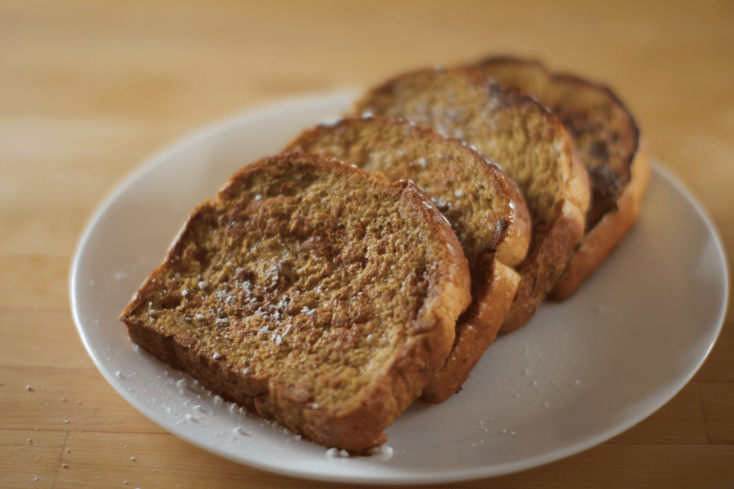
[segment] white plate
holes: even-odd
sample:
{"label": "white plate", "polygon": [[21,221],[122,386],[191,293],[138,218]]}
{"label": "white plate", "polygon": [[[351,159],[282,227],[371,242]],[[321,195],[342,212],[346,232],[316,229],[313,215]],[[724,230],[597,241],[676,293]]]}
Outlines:
{"label": "white plate", "polygon": [[665,404],[685,385],[702,364],[719,334],[728,301],[728,271],[722,246],[710,219],[688,191],[660,165],[654,164],[639,223],[613,255],[573,298],[561,304],[544,304],[528,326],[496,342],[484,356],[461,392],[437,407],[415,402],[387,431],[392,457],[335,458],[326,456],[326,450],[222,402],[179,373],[133,346],[117,317],[143,279],[161,261],[168,246],[194,206],[213,195],[236,168],[277,152],[302,129],[342,113],[356,94],[352,91],[294,100],[213,126],[177,143],[145,163],[106,200],[91,221],[79,245],[71,273],[71,305],[80,336],[98,368],[115,389],[139,411],[165,429],[202,448],[232,460],[282,474],[322,480],[397,484],[455,481],[506,474],[553,461],[599,444],[632,426]]}

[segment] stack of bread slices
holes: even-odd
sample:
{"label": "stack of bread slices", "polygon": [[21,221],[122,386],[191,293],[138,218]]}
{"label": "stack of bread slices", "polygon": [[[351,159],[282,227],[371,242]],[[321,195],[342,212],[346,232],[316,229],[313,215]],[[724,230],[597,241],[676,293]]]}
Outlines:
{"label": "stack of bread slices", "polygon": [[339,122],[305,130],[278,154],[246,166],[230,177],[216,197],[195,208],[161,265],[149,275],[121,316],[133,341],[158,358],[194,377],[215,393],[320,444],[357,454],[370,454],[387,439],[383,431],[417,398],[438,404],[457,392],[496,337],[526,325],[544,299],[562,300],[573,294],[622,239],[636,219],[647,176],[647,160],[634,119],[609,88],[571,76],[551,74],[537,61],[508,58],[491,58],[447,69],[425,69],[402,74],[365,93]]}

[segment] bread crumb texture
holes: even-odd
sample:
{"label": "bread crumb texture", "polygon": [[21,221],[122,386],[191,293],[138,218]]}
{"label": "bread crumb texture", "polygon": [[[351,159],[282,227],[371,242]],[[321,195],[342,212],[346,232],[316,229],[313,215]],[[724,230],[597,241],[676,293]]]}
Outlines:
{"label": "bread crumb texture", "polygon": [[548,223],[555,219],[554,204],[563,197],[569,177],[570,160],[562,125],[549,123],[549,114],[532,100],[517,93],[505,91],[497,85],[486,80],[480,73],[469,70],[423,70],[396,77],[372,91],[356,103],[356,113],[408,118],[416,123],[430,126],[446,137],[455,137],[498,163],[510,174],[524,194],[534,220]]}
{"label": "bread crumb texture", "polygon": [[[445,235],[415,202],[405,205],[405,184],[391,184],[368,177],[364,172],[324,157],[291,156],[264,160],[238,171],[220,192],[216,202],[207,201],[196,209],[163,263],[148,279],[122,317],[128,325],[142,325],[164,338],[170,338],[221,370],[222,379],[235,377],[236,389],[253,398],[266,394],[274,385],[285,390],[289,401],[314,410],[330,408],[347,412],[350,401],[366,403],[358,394],[380,382],[406,350],[407,342],[441,328],[453,330],[453,325],[442,325],[434,309],[441,284],[457,260],[447,261]],[[394,417],[418,394],[422,385],[416,385],[410,399],[396,401]],[[279,420],[299,432],[296,421]],[[468,276],[466,262],[458,269]]]}

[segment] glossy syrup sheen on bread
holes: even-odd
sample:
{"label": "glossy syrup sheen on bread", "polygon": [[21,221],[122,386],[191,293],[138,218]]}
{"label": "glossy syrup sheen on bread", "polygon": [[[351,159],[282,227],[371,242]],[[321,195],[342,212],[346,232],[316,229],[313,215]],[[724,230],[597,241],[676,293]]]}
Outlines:
{"label": "glossy syrup sheen on bread", "polygon": [[502,332],[509,332],[527,323],[562,272],[566,263],[584,234],[586,213],[590,203],[590,191],[587,171],[576,150],[575,146],[558,118],[532,99],[516,91],[504,89],[476,70],[458,68],[454,69],[425,69],[399,75],[372,89],[354,104],[356,114],[407,118],[419,124],[431,126],[443,135],[457,138],[498,163],[514,180],[523,193],[533,221],[533,235],[528,257],[517,267],[522,277],[512,306],[502,328]]}
{"label": "glossy syrup sheen on bread", "polygon": [[284,152],[309,152],[331,155],[368,172],[380,172],[393,181],[410,180],[427,193],[431,200],[448,220],[457,236],[469,263],[472,279],[472,303],[457,323],[457,334],[451,356],[437,376],[424,388],[422,399],[440,403],[459,389],[485,350],[494,340],[512,302],[520,277],[513,267],[524,259],[530,242],[531,226],[528,210],[520,191],[508,175],[484,156],[472,150],[457,139],[445,138],[427,126],[419,126],[407,120],[382,117],[348,118],[333,124],[319,126],[305,131],[285,148]]}
{"label": "glossy syrup sheen on bread", "polygon": [[470,282],[467,261],[451,228],[425,194],[409,182],[389,183],[383,176],[372,176],[329,157],[313,155],[283,155],[260,161],[236,172],[215,199],[197,206],[168,253],[164,262],[148,277],[122,315],[132,340],[160,359],[194,376],[211,390],[322,445],[366,454],[386,440],[383,430],[410,404],[445,362],[453,343],[456,319],[470,302]]}
{"label": "glossy syrup sheen on bread", "polygon": [[639,204],[649,174],[647,153],[637,124],[631,113],[609,87],[570,74],[552,73],[539,61],[509,57],[489,57],[471,65],[506,87],[516,88],[530,95],[559,117],[571,136],[589,172],[592,194],[591,204],[587,214],[586,235],[580,247],[570,260],[563,274],[549,294],[549,299],[562,300],[572,295],[624,237],[636,220],[639,213]]}

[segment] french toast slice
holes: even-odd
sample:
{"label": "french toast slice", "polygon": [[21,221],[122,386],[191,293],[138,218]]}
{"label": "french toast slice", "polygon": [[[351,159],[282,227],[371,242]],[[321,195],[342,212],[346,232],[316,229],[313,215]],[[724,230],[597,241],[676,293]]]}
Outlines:
{"label": "french toast slice", "polygon": [[215,201],[207,200],[195,209],[171,247],[163,263],[149,275],[121,316],[133,341],[158,358],[196,378],[211,391],[320,444],[366,455],[387,439],[383,431],[414,400],[447,359],[453,343],[456,320],[470,302],[469,267],[454,232],[425,194],[410,182],[391,183],[379,173],[373,176],[328,157],[317,155],[284,155],[258,161],[236,172],[218,193]]}
{"label": "french toast slice", "polygon": [[472,65],[504,86],[516,88],[533,97],[559,117],[573,139],[589,173],[592,192],[592,198],[586,224],[586,235],[547,297],[552,300],[563,300],[572,295],[585,280],[606,258],[630,230],[638,217],[641,199],[648,177],[648,156],[637,124],[632,114],[609,87],[570,74],[551,73],[540,61],[507,57],[488,57]]}
{"label": "french toast slice", "polygon": [[513,267],[525,258],[530,243],[531,229],[530,215],[520,191],[508,175],[486,158],[454,138],[445,138],[427,126],[419,126],[405,119],[400,120],[377,116],[372,118],[347,118],[332,124],[319,126],[305,131],[285,148],[284,152],[304,152],[330,155],[370,173],[379,171],[392,181],[409,180],[426,192],[451,225],[460,242],[468,261],[472,279],[472,303],[457,323],[453,350],[445,365],[423,390],[422,400],[439,403],[458,391],[484,352],[495,339],[513,300],[521,277]]}
{"label": "french toast slice", "polygon": [[516,267],[522,277],[513,302],[500,333],[511,332],[527,323],[561,274],[568,260],[584,234],[586,213],[589,207],[590,191],[587,171],[576,150],[573,142],[558,118],[532,99],[514,90],[505,90],[479,72],[468,68],[449,69],[424,69],[397,76],[372,89],[354,104],[356,114],[407,118],[419,124],[431,126],[445,136],[455,137],[495,161],[514,179],[524,196],[531,215],[533,227],[531,245],[526,258]]}

